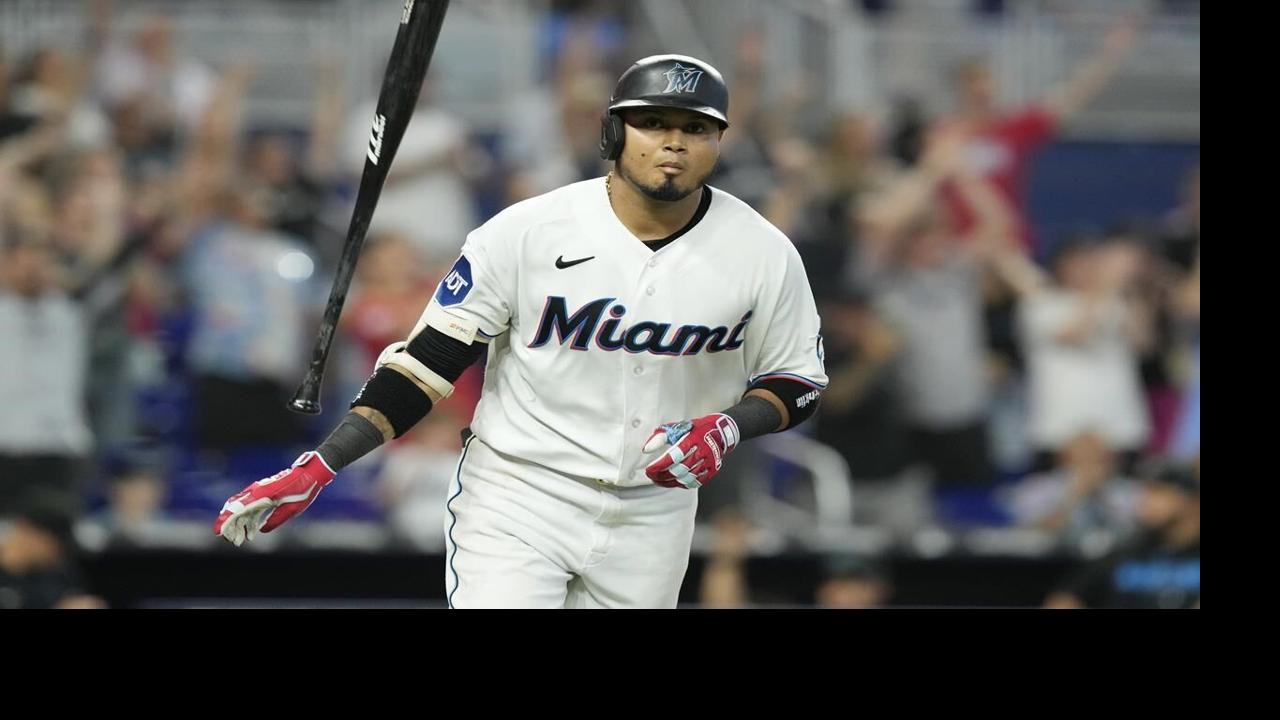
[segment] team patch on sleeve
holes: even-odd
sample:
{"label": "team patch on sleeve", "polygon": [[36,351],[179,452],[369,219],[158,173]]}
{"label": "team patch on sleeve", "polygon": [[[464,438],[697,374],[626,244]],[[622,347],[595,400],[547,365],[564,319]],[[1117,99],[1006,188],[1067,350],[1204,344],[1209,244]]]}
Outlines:
{"label": "team patch on sleeve", "polygon": [[448,307],[456,305],[464,301],[473,287],[472,272],[470,262],[465,256],[461,256],[441,283],[435,296],[436,301],[443,307]]}

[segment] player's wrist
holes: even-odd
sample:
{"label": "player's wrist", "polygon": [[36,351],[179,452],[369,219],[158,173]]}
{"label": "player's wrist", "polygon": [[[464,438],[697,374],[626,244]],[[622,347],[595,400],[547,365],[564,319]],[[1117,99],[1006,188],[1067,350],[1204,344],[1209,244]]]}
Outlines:
{"label": "player's wrist", "polygon": [[374,450],[385,442],[385,436],[374,423],[360,413],[352,411],[345,416],[342,422],[317,449],[314,454],[323,467],[332,476],[338,471]]}
{"label": "player's wrist", "polygon": [[719,413],[732,421],[739,440],[751,439],[769,434],[775,431],[782,421],[782,416],[772,403],[756,395],[748,395],[735,406]]}
{"label": "player's wrist", "polygon": [[309,471],[313,471],[327,477],[325,479],[332,479],[338,472],[334,468],[335,462],[325,457],[320,448],[303,454],[299,459],[299,463],[294,467],[301,467]]}
{"label": "player's wrist", "polygon": [[721,429],[725,444],[724,452],[727,454],[735,449],[740,443],[742,439],[740,427],[738,423],[734,417],[726,412],[720,412],[710,416],[713,426],[717,427]]}

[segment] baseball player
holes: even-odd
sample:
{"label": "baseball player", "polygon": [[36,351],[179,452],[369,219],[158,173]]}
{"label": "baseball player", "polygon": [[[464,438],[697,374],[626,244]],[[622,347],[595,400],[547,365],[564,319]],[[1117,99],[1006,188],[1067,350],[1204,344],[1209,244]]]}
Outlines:
{"label": "baseball player", "polygon": [[303,454],[290,469],[253,484],[228,500],[213,530],[237,545],[278,527],[305,509],[344,466],[408,430],[449,395],[463,370],[487,352],[485,386],[446,500],[446,591],[450,607],[594,608],[675,606],[689,556],[699,487],[715,477],[727,456],[744,440],[792,428],[812,415],[826,381],[817,309],[799,256],[790,240],[737,198],[705,185],[717,163],[728,112],[728,91],[718,70],[695,58],[667,54],[640,60],[622,75],[602,120],[601,155],[616,164],[607,177],[579,182],[512,206],[473,232],[407,341],[387,347],[345,419],[316,451]]}

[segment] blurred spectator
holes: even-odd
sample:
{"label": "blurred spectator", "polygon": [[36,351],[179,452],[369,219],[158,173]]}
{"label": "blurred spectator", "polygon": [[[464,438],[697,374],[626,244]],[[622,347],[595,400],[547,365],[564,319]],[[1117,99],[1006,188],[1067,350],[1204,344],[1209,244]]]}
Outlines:
{"label": "blurred spectator", "polygon": [[[1072,71],[1069,77],[1039,101],[1014,112],[1003,112],[997,108],[998,95],[991,68],[985,62],[969,61],[961,64],[954,72],[955,109],[938,124],[944,130],[958,132],[968,137],[962,157],[967,171],[991,182],[1014,211],[1017,223],[1015,231],[1028,253],[1037,249],[1026,207],[1026,191],[1031,160],[1037,150],[1050,140],[1057,131],[1106,87],[1136,46],[1140,19],[1137,15],[1123,17],[1111,27],[1101,48],[1090,58]],[[975,211],[954,188],[947,187],[945,196],[963,231],[977,222]]]}
{"label": "blurred spectator", "polygon": [[702,607],[713,609],[739,609],[747,607],[751,601],[745,566],[746,560],[750,554],[750,524],[737,510],[727,509],[718,513],[711,523],[715,533],[715,545],[703,571],[699,600]]}
{"label": "blurred spectator", "polygon": [[1179,271],[1174,273],[1175,281],[1172,304],[1178,320],[1186,326],[1186,333],[1198,347],[1199,341],[1200,304],[1200,171],[1198,167],[1186,179],[1183,205],[1167,216],[1164,249],[1164,258]]}
{"label": "blurred spectator", "polygon": [[[744,609],[756,604],[782,603],[791,604],[798,600],[796,596],[768,598],[769,592],[750,588],[746,564],[751,554],[752,527],[741,514],[732,510],[724,510],[716,515],[712,523],[716,541],[702,573],[699,601],[701,607],[709,609]],[[830,609],[867,609],[887,605],[893,593],[892,581],[879,561],[856,555],[836,554],[821,560],[821,577],[810,596],[801,602],[815,601],[818,607]]]}
{"label": "blurred spectator", "polygon": [[[940,182],[959,178],[960,135],[936,136],[920,167],[897,180],[888,188],[862,205],[863,242],[861,265],[856,269],[875,292],[877,308],[900,339],[901,349],[897,369],[907,419],[913,430],[913,455],[944,485],[990,482],[986,421],[989,392],[987,384],[982,289],[983,245],[1007,234],[1007,220],[997,211],[984,206],[981,222],[962,235],[955,234],[934,199]],[[964,180],[966,187],[981,181]]]}
{"label": "blurred spectator", "polygon": [[290,445],[301,439],[298,417],[284,408],[296,378],[299,358],[305,357],[304,322],[312,301],[310,285],[315,263],[298,241],[267,228],[265,199],[242,188],[227,190],[222,196],[223,218],[193,235],[184,262],[184,279],[190,294],[195,323],[187,361],[199,380],[199,436],[203,447],[225,449],[258,444]]}
{"label": "blurred spectator", "polygon": [[903,167],[912,167],[917,164],[924,150],[928,125],[923,107],[918,100],[908,97],[902,97],[895,100],[893,107],[893,116],[890,122],[891,134],[888,145],[890,156]]}
{"label": "blurred spectator", "polygon": [[65,126],[64,142],[73,149],[99,147],[109,139],[110,133],[106,117],[82,92],[82,70],[75,58],[52,48],[42,48],[33,53],[15,79],[9,112],[35,123],[57,123]]}
{"label": "blurred spectator", "polygon": [[115,145],[123,152],[125,172],[133,182],[168,181],[166,174],[173,166],[178,147],[172,132],[149,121],[146,116],[146,102],[140,99],[122,101],[111,110],[111,127],[113,131]]}
{"label": "blurred spectator", "polygon": [[82,310],[57,287],[53,257],[48,244],[22,235],[8,238],[0,256],[0,338],[0,393],[5,409],[0,415],[0,511],[19,505],[25,496],[37,489],[54,489],[76,504],[66,509],[67,513],[78,512],[85,457],[93,443],[83,405],[87,364],[86,329]]}
{"label": "blurred spectator", "polygon": [[116,543],[143,543],[157,522],[162,516],[167,490],[164,480],[155,469],[140,466],[128,469],[110,483],[107,494],[106,528]]}
{"label": "blurred spectator", "polygon": [[1136,223],[1113,230],[1107,238],[1115,253],[1129,256],[1132,274],[1122,291],[1131,316],[1131,340],[1146,401],[1150,425],[1145,451],[1152,454],[1164,454],[1167,450],[1178,410],[1180,398],[1178,368],[1183,352],[1183,344],[1170,298],[1176,274],[1160,257],[1159,250],[1147,228]]}
{"label": "blurred spectator", "polygon": [[[303,242],[316,250],[323,260],[330,260],[322,254],[326,246],[341,247],[338,238],[329,243],[323,220],[329,188],[338,180],[339,172],[336,149],[341,122],[343,93],[340,69],[332,59],[320,57],[313,62],[314,92],[310,125],[302,142],[287,127],[260,132],[248,143],[247,152],[241,163],[253,184],[267,197],[269,222],[272,227]],[[388,181],[400,181],[404,170],[397,164]],[[365,147],[363,143],[351,143],[352,149]]]}
{"label": "blurred spectator", "polygon": [[561,185],[604,174],[606,165],[599,159],[600,116],[613,89],[613,81],[601,68],[600,49],[588,32],[571,32],[565,36],[563,50],[557,59],[551,81],[515,98],[502,128],[501,153],[508,175],[506,200],[508,204],[539,195]]}
{"label": "blurred spectator", "polygon": [[406,236],[380,232],[367,243],[356,271],[357,277],[349,303],[340,320],[340,327],[358,343],[368,367],[372,366],[385,347],[408,337],[417,323],[440,278],[428,270],[421,253]]}
{"label": "blurred spectator", "polygon": [[1200,170],[1198,166],[1185,179],[1182,205],[1166,217],[1164,256],[1173,267],[1169,304],[1180,342],[1176,350],[1183,365],[1189,366],[1182,374],[1184,391],[1170,445],[1170,452],[1184,462],[1198,456],[1200,451]]}
{"label": "blurred spectator", "polygon": [[847,268],[857,261],[860,244],[855,212],[862,198],[886,190],[898,174],[896,166],[881,153],[877,131],[870,114],[849,111],[839,115],[826,131],[825,145],[815,151],[799,138],[789,138],[776,144],[774,154],[774,183],[762,208],[762,214],[792,239],[804,260],[816,298],[820,300],[832,293],[839,293]]}
{"label": "blurred spectator", "polygon": [[1168,466],[1157,471],[1144,481],[1138,504],[1138,520],[1142,529],[1141,535],[1103,560],[1091,564],[1063,582],[1046,600],[1046,606],[1053,608],[1124,608],[1147,609],[1178,608],[1200,608],[1200,485],[1198,472],[1183,466]]}
{"label": "blurred spectator", "polygon": [[1027,406],[1026,363],[1018,328],[1019,295],[1005,283],[988,261],[983,279],[984,321],[986,329],[986,371],[991,393],[990,415],[991,449],[993,464],[1003,473],[1017,474],[1030,468],[1033,462],[1034,451],[1027,427],[1029,419]]}
{"label": "blurred spectator", "polygon": [[1057,466],[1054,470],[1029,477],[1010,489],[1006,496],[1011,514],[1018,524],[1055,533],[1068,540],[1078,542],[1084,539],[1090,532],[1100,530],[1125,535],[1133,529],[1137,487],[1121,475],[1117,458],[1104,439],[1092,433],[1083,433],[1070,441],[1058,455]]}
{"label": "blurred spectator", "polygon": [[[821,184],[822,178],[814,171],[819,156],[802,138],[787,138],[777,145],[773,154],[773,182],[762,201],[760,213],[772,224],[788,236],[798,247],[812,251],[815,240],[825,240],[827,245],[836,246],[842,250],[848,246],[848,241],[844,234],[833,232],[822,224],[826,217],[816,216],[822,210],[818,207],[819,195],[826,189]],[[826,267],[826,263],[816,266],[815,271]]]}
{"label": "blurred spectator", "polygon": [[[732,101],[729,106],[729,130],[722,139],[720,160],[712,184],[734,195],[753,207],[763,208],[770,194],[777,194],[774,174],[775,168],[787,172],[787,149],[805,145],[797,138],[783,131],[781,102],[769,103],[764,96],[767,49],[766,28],[761,24],[748,22],[742,26],[736,40],[733,66],[722,69],[732,89]],[[807,166],[791,163],[796,170],[812,170],[812,160],[806,157]]]}
{"label": "blurred spectator", "polygon": [[918,473],[908,471],[912,460],[910,427],[903,407],[894,367],[902,349],[898,336],[880,319],[865,294],[850,292],[841,297],[829,299],[822,307],[825,359],[830,385],[820,404],[815,438],[840,452],[848,464],[854,486],[855,523],[873,525],[906,535],[922,527],[932,516],[928,485]]}
{"label": "blurred spectator", "polygon": [[170,131],[149,122],[146,116],[146,103],[139,98],[118,103],[111,111],[111,120],[115,144],[124,155],[126,173],[131,180],[141,182],[158,180],[162,182],[169,180],[166,174],[175,161],[177,149],[176,139]]}
{"label": "blurred spectator", "polygon": [[[372,232],[395,233],[409,239],[423,257],[436,262],[455,258],[468,234],[477,226],[478,220],[470,183],[487,171],[487,160],[470,142],[464,122],[454,114],[431,102],[432,83],[428,80],[421,92],[418,104],[397,153],[370,225]],[[344,147],[349,153],[344,167],[357,172],[364,167],[376,105],[375,101],[363,105],[350,116]]]}
{"label": "blurred spectator", "polygon": [[284,133],[271,132],[259,135],[249,143],[245,165],[248,175],[247,179],[263,196],[266,207],[265,212],[269,226],[312,247],[319,244],[320,219],[325,188],[300,166],[293,143]]}
{"label": "blurred spectator", "polygon": [[1169,453],[1174,457],[1184,461],[1189,461],[1200,455],[1200,354],[1197,346],[1194,358],[1191,381],[1184,395]]}
{"label": "blurred spectator", "polygon": [[789,489],[786,480],[779,481],[775,476],[778,467],[777,461],[756,444],[744,443],[726,458],[716,481],[700,488],[696,516],[697,523],[710,523],[723,514],[740,514],[753,500],[753,495],[762,491],[787,494]]}
{"label": "blurred spectator", "polygon": [[853,197],[862,193],[883,190],[896,175],[898,169],[896,163],[883,153],[878,135],[879,131],[871,115],[865,112],[847,111],[838,115],[828,130],[825,150],[818,158],[824,185],[832,195]]}
{"label": "blurred spectator", "polygon": [[11,102],[11,81],[12,69],[4,47],[0,44],[0,143],[11,135],[22,132],[29,128],[31,120],[12,113]]}
{"label": "blurred spectator", "polygon": [[13,508],[11,523],[0,539],[0,609],[99,609],[107,607],[103,600],[86,592],[74,556],[76,546],[73,534],[74,517],[67,510],[74,500],[47,492],[41,492],[24,499],[19,507]]}
{"label": "blurred spectator", "polygon": [[[229,67],[217,81],[215,92],[202,116],[176,159],[169,182],[174,185],[171,209],[173,221],[185,232],[192,232],[207,224],[217,222],[226,211],[226,191],[233,187],[243,192],[253,192],[243,181],[244,172],[238,151],[242,140],[247,91],[254,72],[251,63],[244,61]],[[263,216],[260,221],[266,224],[269,207],[263,194],[257,193],[262,205],[259,211]],[[158,170],[169,173],[171,168],[162,165]]]}
{"label": "blurred spectator", "polygon": [[140,249],[140,242],[128,242],[130,189],[117,153],[109,149],[97,149],[59,157],[52,165],[55,217],[52,239],[64,272],[66,287],[83,306],[89,331],[89,372],[87,388],[90,418],[100,455],[118,453],[135,440],[136,422],[134,409],[136,388],[130,370],[133,340],[125,307],[130,289],[132,261]]}
{"label": "blurred spectator", "polygon": [[1198,165],[1184,176],[1181,188],[1181,201],[1179,206],[1167,213],[1163,219],[1161,254],[1164,260],[1178,270],[1181,277],[1191,272],[1199,256],[1200,240],[1200,169]]}
{"label": "blurred spectator", "polygon": [[386,509],[390,530],[419,550],[429,552],[443,551],[446,522],[447,488],[455,473],[462,446],[459,433],[460,421],[451,404],[435,409],[404,438],[391,445],[385,452],[384,461],[378,475],[378,499]]}
{"label": "blurred spectator", "polygon": [[[165,15],[153,15],[142,20],[128,44],[105,41],[111,29],[104,23],[94,28],[99,34],[95,41],[105,50],[96,67],[99,94],[108,108],[117,108],[128,101],[145,113],[144,123],[165,132],[191,131],[202,118],[214,96],[216,81],[214,73],[197,59],[182,56],[175,46],[174,31],[171,21]],[[102,17],[110,17],[109,11]]]}
{"label": "blurred spectator", "polygon": [[46,174],[54,205],[55,221],[51,240],[70,273],[70,282],[79,287],[92,282],[96,275],[121,249],[126,229],[129,194],[129,188],[122,171],[119,155],[108,148],[57,156]]}
{"label": "blurred spectator", "polygon": [[1135,352],[1137,342],[1146,331],[1141,327],[1143,318],[1133,312],[1121,293],[1134,276],[1134,257],[1123,247],[1106,245],[1084,236],[1060,243],[1053,261],[1056,282],[1051,285],[1038,269],[1006,252],[999,265],[1007,278],[1023,294],[1020,322],[1026,349],[1031,396],[1031,436],[1039,452],[1054,454],[1083,432],[1095,432],[1114,451],[1133,454],[1143,449],[1150,425],[1139,382]]}
{"label": "blurred spectator", "polygon": [[825,576],[815,592],[815,601],[818,607],[824,609],[872,609],[886,606],[891,600],[893,593],[892,579],[880,562],[856,555],[835,555],[824,560]]}
{"label": "blurred spectator", "polygon": [[53,125],[43,125],[30,128],[23,133],[12,135],[0,143],[0,242],[7,236],[23,233],[36,238],[47,238],[52,234],[55,214],[49,194],[39,177],[39,169],[60,144],[62,135],[60,129]]}
{"label": "blurred spectator", "polygon": [[830,296],[839,294],[844,281],[843,270],[850,262],[856,246],[848,223],[850,196],[829,191],[816,165],[821,152],[797,136],[779,142],[773,152],[772,183],[760,202],[759,212],[772,224],[788,236],[801,256],[816,300],[820,302]]}

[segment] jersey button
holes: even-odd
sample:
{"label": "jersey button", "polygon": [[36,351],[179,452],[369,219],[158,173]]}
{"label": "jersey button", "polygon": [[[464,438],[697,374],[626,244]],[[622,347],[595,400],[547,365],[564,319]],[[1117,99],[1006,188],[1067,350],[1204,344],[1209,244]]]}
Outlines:
{"label": "jersey button", "polygon": [[640,376],[644,374],[644,370],[643,367],[638,366],[633,369],[633,373],[637,376]]}
{"label": "jersey button", "polygon": [[649,261],[648,266],[651,268],[655,268],[658,264],[656,259],[654,259]]}
{"label": "jersey button", "polygon": [[641,420],[639,419],[633,419],[630,425],[634,428],[639,428],[641,425]]}
{"label": "jersey button", "polygon": [[656,292],[654,287],[651,286],[646,289],[646,295],[651,296],[653,296]]}

